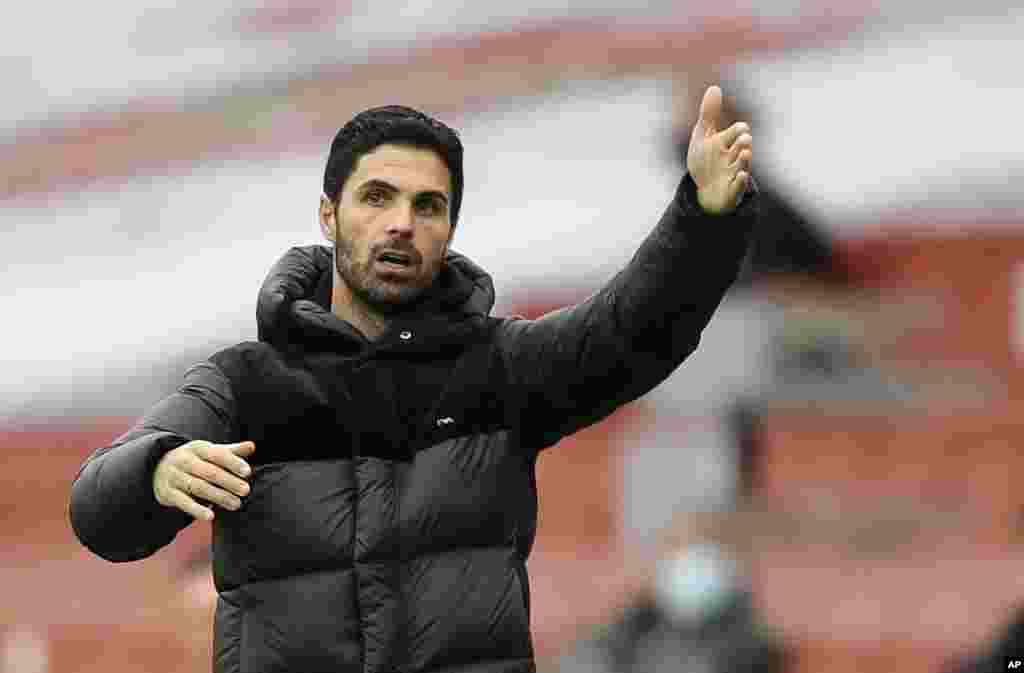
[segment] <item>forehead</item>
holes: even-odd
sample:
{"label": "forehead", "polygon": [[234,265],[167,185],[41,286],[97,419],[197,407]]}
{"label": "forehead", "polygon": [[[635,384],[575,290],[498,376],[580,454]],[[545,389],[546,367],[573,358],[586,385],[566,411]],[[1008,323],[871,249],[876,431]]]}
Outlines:
{"label": "forehead", "polygon": [[416,192],[429,191],[437,191],[448,195],[450,191],[450,174],[446,164],[437,152],[432,149],[392,144],[384,144],[363,155],[358,159],[349,182],[355,189],[369,180],[383,180],[404,191]]}

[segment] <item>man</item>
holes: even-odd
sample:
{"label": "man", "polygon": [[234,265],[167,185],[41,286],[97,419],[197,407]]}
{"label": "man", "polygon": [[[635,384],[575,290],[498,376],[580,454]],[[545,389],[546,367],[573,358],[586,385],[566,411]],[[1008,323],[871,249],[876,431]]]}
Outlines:
{"label": "man", "polygon": [[257,310],[259,340],[222,350],[188,371],[180,391],[157,404],[132,430],[88,458],[73,486],[68,513],[76,534],[89,549],[112,562],[142,559],[168,543],[194,519],[213,520],[213,572],[217,593],[213,669],[219,673],[464,672],[534,671],[526,566],[536,527],[535,461],[539,451],[644,394],[666,378],[697,346],[699,336],[738,271],[753,219],[755,191],[748,174],[752,141],[746,123],[718,129],[722,92],[712,86],[704,97],[684,180],[661,220],[626,269],[586,302],[533,320],[489,317],[495,294],[490,277],[466,257],[449,250],[463,191],[462,146],[454,131],[417,111],[395,106],[364,111],[343,127],[330,148],[319,212],[323,234],[334,245],[293,248],[273,267],[260,292]]}

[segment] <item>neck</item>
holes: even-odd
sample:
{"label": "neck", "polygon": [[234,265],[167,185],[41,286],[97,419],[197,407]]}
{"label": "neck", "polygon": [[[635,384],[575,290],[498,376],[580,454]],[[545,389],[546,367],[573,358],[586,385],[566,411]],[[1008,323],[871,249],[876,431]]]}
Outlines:
{"label": "neck", "polygon": [[339,318],[351,324],[370,341],[374,341],[382,336],[390,324],[391,319],[373,310],[355,297],[334,267],[333,276],[331,306],[332,312]]}

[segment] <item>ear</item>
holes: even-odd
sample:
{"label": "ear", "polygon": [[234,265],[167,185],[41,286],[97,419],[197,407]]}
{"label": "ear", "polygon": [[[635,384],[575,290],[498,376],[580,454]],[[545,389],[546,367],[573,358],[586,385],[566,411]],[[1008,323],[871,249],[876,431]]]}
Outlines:
{"label": "ear", "polygon": [[327,196],[322,194],[320,198],[319,209],[319,221],[322,233],[327,240],[333,243],[336,243],[337,221],[337,214],[335,205]]}

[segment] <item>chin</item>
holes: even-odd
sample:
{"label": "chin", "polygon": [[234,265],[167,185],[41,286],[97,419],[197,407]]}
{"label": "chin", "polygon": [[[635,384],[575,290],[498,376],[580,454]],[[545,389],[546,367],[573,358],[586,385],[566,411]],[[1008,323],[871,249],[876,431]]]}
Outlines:
{"label": "chin", "polygon": [[399,312],[415,304],[424,293],[425,288],[419,287],[412,287],[392,288],[379,286],[375,288],[364,288],[363,298],[366,303],[383,313],[394,313]]}

